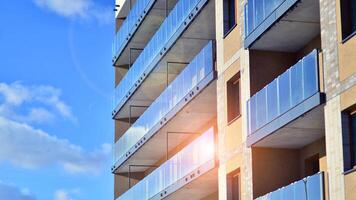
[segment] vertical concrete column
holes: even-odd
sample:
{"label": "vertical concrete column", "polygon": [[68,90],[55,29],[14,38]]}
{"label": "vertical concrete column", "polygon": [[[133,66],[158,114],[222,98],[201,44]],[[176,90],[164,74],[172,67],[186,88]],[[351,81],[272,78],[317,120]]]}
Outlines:
{"label": "vertical concrete column", "polygon": [[[247,102],[250,96],[250,70],[249,55],[249,51],[242,48],[240,56],[241,64],[241,96],[242,118],[242,140],[246,142],[248,130],[247,107],[246,109]],[[253,199],[253,190],[252,167],[252,153],[251,149],[244,145],[242,152],[243,162],[242,171],[244,175],[242,178],[243,179],[242,184],[242,199],[246,200]],[[238,0],[237,2],[239,5],[239,14],[240,12],[239,21],[241,34],[242,47],[244,46],[243,42],[245,37],[244,32],[245,34],[244,25],[245,20],[244,11],[244,6],[247,0]]]}
{"label": "vertical concrete column", "polygon": [[340,102],[340,98],[341,97],[337,96],[327,102],[325,108],[325,135],[326,141],[327,163],[328,174],[329,190],[329,194],[330,200],[341,200],[345,199],[343,167],[343,157],[342,138],[341,115]]}
{"label": "vertical concrete column", "polygon": [[[246,104],[250,96],[250,89],[249,58],[249,54],[248,50],[241,50],[241,54],[240,58],[241,62],[241,100],[242,122],[242,141],[246,141],[247,138],[248,128],[247,111]],[[242,199],[253,199],[252,178],[252,150],[245,145],[242,148],[242,171],[243,175],[242,180],[243,178],[242,185]]]}
{"label": "vertical concrete column", "polygon": [[342,136],[341,118],[340,97],[338,93],[338,89],[340,86],[339,75],[337,27],[336,4],[336,0],[320,0],[321,39],[323,53],[324,81],[327,100],[324,111],[325,117],[325,134],[327,158],[327,171],[329,182],[329,194],[330,200],[340,200],[345,199],[344,186],[343,163]]}
{"label": "vertical concrete column", "polygon": [[218,180],[219,200],[226,200],[226,192],[227,187],[226,178],[226,170],[224,154],[223,150],[224,144],[224,136],[226,131],[225,124],[226,119],[225,100],[226,96],[225,91],[224,77],[222,76],[223,72],[224,61],[223,52],[224,47],[223,38],[223,1],[217,0],[215,2],[216,18],[215,16],[216,22],[216,54],[218,78],[217,81],[217,123],[218,127],[219,153],[219,161],[220,163],[218,171]]}

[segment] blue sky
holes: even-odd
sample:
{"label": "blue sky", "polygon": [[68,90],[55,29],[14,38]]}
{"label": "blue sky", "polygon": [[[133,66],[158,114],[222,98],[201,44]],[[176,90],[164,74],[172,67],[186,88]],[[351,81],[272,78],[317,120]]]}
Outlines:
{"label": "blue sky", "polygon": [[6,0],[0,2],[0,163],[0,199],[5,200],[84,200],[113,199],[113,178],[110,172],[111,157],[111,144],[113,140],[113,122],[111,118],[111,97],[114,80],[114,70],[111,64],[111,45],[114,25],[113,0],[20,0],[14,1]]}

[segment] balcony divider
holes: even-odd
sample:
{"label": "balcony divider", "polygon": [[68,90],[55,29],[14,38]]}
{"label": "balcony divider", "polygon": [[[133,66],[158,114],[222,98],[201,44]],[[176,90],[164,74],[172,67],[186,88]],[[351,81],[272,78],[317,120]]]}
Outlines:
{"label": "balcony divider", "polygon": [[247,103],[248,124],[249,128],[248,135],[252,134],[272,121],[290,110],[320,91],[319,86],[318,63],[318,54],[317,50],[314,50],[294,65],[250,98]]}
{"label": "balcony divider", "polygon": [[114,145],[114,166],[118,161],[118,165],[120,165],[151,137],[152,137],[156,130],[165,124],[169,119],[168,114],[174,109],[178,110],[186,104],[206,86],[207,86],[212,79],[213,69],[213,43],[211,40],[191,62],[171,83],[151,105],[124,134]]}
{"label": "balcony divider", "polygon": [[324,172],[320,172],[316,174],[315,175],[309,176],[301,180],[295,182],[287,186],[281,188],[277,190],[260,197],[256,198],[256,200],[279,200],[283,199],[294,200],[324,200]]}
{"label": "balcony divider", "polygon": [[147,14],[154,4],[156,0],[137,0],[130,11],[119,30],[115,35],[114,40],[112,47],[113,61],[115,61],[119,56],[122,52],[129,41],[134,34],[141,23],[144,19]]}
{"label": "balcony divider", "polygon": [[184,179],[185,183],[187,183],[193,178],[189,175],[196,171],[196,174],[194,178],[196,178],[210,170],[210,168],[204,168],[205,165],[214,166],[210,164],[215,162],[215,156],[214,129],[211,128],[204,133],[167,161],[144,178],[118,198],[116,200],[130,200],[135,199],[146,200],[151,199],[158,195],[162,197],[169,195],[169,191],[167,194],[167,188],[178,182],[180,180]]}
{"label": "balcony divider", "polygon": [[115,89],[113,114],[114,118],[116,114],[131,96],[149,74],[155,67],[176,41],[199,12],[209,0],[192,0],[188,1],[184,0],[179,0],[179,1],[162,24],[158,30],[148,43],[133,65],[128,71],[119,84]]}

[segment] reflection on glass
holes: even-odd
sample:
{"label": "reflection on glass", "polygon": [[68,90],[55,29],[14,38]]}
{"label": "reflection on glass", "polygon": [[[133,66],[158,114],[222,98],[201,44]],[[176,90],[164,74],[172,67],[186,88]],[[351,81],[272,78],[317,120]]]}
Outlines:
{"label": "reflection on glass", "polygon": [[317,63],[317,50],[313,50],[312,52],[300,60],[296,64],[286,71],[249,99],[247,104],[247,108],[249,124],[249,134],[251,134],[276,118],[310,97],[319,91],[319,87]]}
{"label": "reflection on glass", "polygon": [[165,49],[169,41],[174,34],[176,34],[177,29],[183,24],[185,20],[201,0],[180,0],[173,9],[157,31],[145,47],[127,73],[120,82],[120,83],[115,89],[113,105],[114,110],[120,103],[125,101],[125,98],[136,83],[137,84],[141,77],[146,76],[145,71],[149,72],[154,68],[158,61],[161,51]]}
{"label": "reflection on glass", "polygon": [[162,118],[188,94],[191,90],[195,88],[197,84],[213,71],[213,45],[211,40],[192,61],[175,79],[161,94],[130,128],[125,133],[117,142],[114,146],[114,164],[119,159],[133,146],[154,126],[159,123]]}
{"label": "reflection on glass", "polygon": [[116,200],[130,200],[135,199],[146,200],[151,198],[169,186],[186,176],[190,173],[209,161],[214,160],[215,156],[214,131],[212,127],[208,130],[167,161],[160,166],[139,182],[122,195]]}
{"label": "reflection on glass", "polygon": [[323,184],[324,186],[323,177],[323,173],[321,172],[314,175],[310,176],[298,181],[267,194],[263,196],[257,198],[256,200],[310,200],[323,200],[324,198],[324,193]]}

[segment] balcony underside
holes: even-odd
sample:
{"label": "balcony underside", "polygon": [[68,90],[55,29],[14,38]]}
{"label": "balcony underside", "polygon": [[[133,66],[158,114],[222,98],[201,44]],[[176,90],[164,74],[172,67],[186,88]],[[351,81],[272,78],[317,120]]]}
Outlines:
{"label": "balcony underside", "polygon": [[[144,112],[145,108],[133,108],[136,106],[149,106],[161,93],[165,88],[184,68],[201,50],[209,41],[215,39],[214,22],[214,1],[209,1],[209,2],[200,13],[188,27],[181,36],[177,35],[176,41],[173,45],[162,58],[152,71],[146,77],[142,77],[141,83],[121,108],[119,104],[114,114],[113,118],[119,120],[127,120],[129,117],[136,118]],[[168,66],[168,83],[167,80],[167,62]],[[131,108],[131,116],[130,113],[130,106]]]}
{"label": "balcony underside", "polygon": [[324,114],[323,109],[324,95],[320,93],[318,93],[303,102],[277,118],[268,124],[256,131],[247,138],[247,146],[259,147],[280,148],[298,149],[319,139],[325,135],[324,124]]}
{"label": "balcony underside", "polygon": [[287,0],[278,8],[257,27],[245,40],[245,48],[260,50],[273,51],[296,52],[306,45],[310,41],[320,34],[320,25],[319,4],[318,0]]}
{"label": "balcony underside", "polygon": [[[152,198],[152,200],[160,199],[173,200],[180,199],[199,200],[205,197],[218,191],[218,168],[211,164],[213,163],[207,163],[209,164],[200,168],[205,168],[206,172],[199,172],[201,173],[200,177],[196,172],[197,170],[191,174],[187,176],[189,180],[183,179],[181,180],[167,189],[167,194],[161,199],[160,194],[155,197],[157,198]],[[194,178],[190,178],[192,174]],[[199,170],[202,171],[202,169]]]}
{"label": "balcony underside", "polygon": [[[134,62],[141,52],[140,48],[143,49],[158,29],[166,17],[166,16],[175,5],[177,0],[157,0],[151,9],[144,18],[143,20],[127,44],[124,49],[114,62],[114,66],[122,67],[127,68],[129,64]],[[166,6],[166,1],[168,2]],[[131,48],[131,53],[130,51]]]}
{"label": "balcony underside", "polygon": [[[150,139],[136,148],[132,148],[130,157],[121,159],[116,164],[116,173],[126,173],[129,169],[129,165],[153,165],[163,158],[167,155],[167,132],[168,134],[168,152],[170,152],[180,144],[195,135],[201,132],[201,128],[216,117],[216,91],[216,81],[212,81],[209,86],[199,93],[196,93],[188,103],[183,102],[179,104],[171,111],[167,115],[168,122],[160,126],[155,126],[151,131],[146,134],[148,139],[151,135],[151,139]],[[139,168],[131,168],[131,172],[137,172],[147,170],[148,168],[141,167]],[[212,77],[207,77],[211,80],[209,82],[212,80]],[[181,110],[180,107],[184,107]]]}

